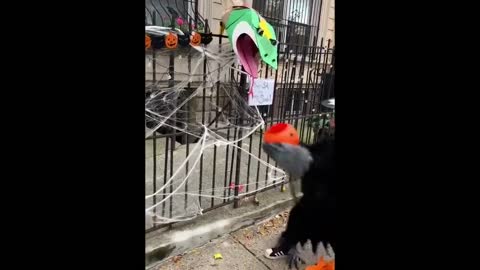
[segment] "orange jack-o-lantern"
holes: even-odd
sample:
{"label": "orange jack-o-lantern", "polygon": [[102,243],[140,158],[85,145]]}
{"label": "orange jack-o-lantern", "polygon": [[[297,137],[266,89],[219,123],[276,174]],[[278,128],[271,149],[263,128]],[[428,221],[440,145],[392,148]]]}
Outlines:
{"label": "orange jack-o-lantern", "polygon": [[283,123],[279,123],[272,126],[265,132],[264,137],[264,142],[268,144],[280,143],[284,143],[288,144],[297,145],[300,143],[300,138],[295,128],[289,124]]}
{"label": "orange jack-o-lantern", "polygon": [[201,42],[201,36],[200,34],[196,32],[192,32],[190,40],[190,44],[193,46],[198,46]]}
{"label": "orange jack-o-lantern", "polygon": [[172,33],[167,34],[165,38],[165,44],[167,48],[172,49],[176,48],[178,44],[178,39],[177,34],[170,32]]}
{"label": "orange jack-o-lantern", "polygon": [[151,43],[152,41],[150,37],[146,35],[145,38],[145,49],[150,49],[151,47]]}

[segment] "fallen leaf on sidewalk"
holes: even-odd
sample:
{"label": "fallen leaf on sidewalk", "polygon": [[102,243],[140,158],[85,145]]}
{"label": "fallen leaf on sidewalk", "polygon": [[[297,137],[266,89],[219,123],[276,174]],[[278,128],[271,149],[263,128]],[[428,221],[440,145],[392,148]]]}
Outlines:
{"label": "fallen leaf on sidewalk", "polygon": [[182,257],[181,255],[178,255],[173,257],[173,261],[174,263],[178,263]]}

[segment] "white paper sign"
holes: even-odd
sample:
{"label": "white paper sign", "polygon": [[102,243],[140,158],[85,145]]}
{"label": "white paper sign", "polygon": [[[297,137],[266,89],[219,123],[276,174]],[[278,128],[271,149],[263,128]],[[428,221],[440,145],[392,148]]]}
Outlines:
{"label": "white paper sign", "polygon": [[255,79],[254,82],[253,92],[253,96],[251,95],[248,96],[248,105],[251,106],[272,105],[273,103],[274,87],[274,79]]}

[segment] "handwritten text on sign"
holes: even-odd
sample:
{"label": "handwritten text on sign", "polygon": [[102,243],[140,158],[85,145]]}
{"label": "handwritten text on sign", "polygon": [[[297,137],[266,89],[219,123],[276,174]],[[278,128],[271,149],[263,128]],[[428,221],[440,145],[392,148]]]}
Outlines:
{"label": "handwritten text on sign", "polygon": [[253,92],[253,96],[249,95],[248,101],[248,105],[251,106],[272,105],[273,103],[274,87],[274,80],[272,79],[255,79],[254,81]]}

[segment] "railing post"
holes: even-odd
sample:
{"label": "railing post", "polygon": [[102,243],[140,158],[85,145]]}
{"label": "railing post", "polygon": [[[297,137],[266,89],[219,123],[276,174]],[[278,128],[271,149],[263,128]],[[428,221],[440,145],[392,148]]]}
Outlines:
{"label": "railing post", "polygon": [[[242,151],[240,149],[242,146],[242,140],[237,141],[237,145],[236,168],[235,183],[234,194],[234,208],[237,208],[239,205],[239,201],[238,197],[239,191],[240,178],[241,164],[241,155]],[[245,97],[246,97],[246,78],[247,78],[245,73],[241,73],[239,90],[240,92],[240,96]],[[243,137],[243,130],[242,128],[244,119],[244,115],[242,114],[241,114],[238,125],[240,126],[239,130],[238,137],[239,138]],[[242,66],[242,71],[245,72],[245,71]]]}

